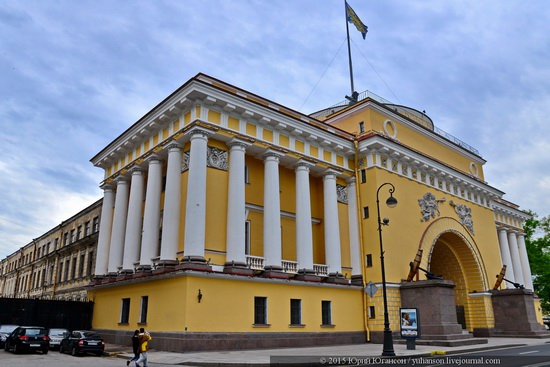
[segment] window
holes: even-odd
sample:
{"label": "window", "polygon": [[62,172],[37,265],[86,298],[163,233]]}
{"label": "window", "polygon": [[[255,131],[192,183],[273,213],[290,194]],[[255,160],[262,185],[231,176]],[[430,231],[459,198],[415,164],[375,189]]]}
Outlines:
{"label": "window", "polygon": [[367,254],[366,257],[366,267],[372,267],[373,265],[372,258],[372,254]]}
{"label": "window", "polygon": [[331,301],[327,301],[323,300],[322,303],[322,325],[332,325],[332,318]]}
{"label": "window", "polygon": [[89,275],[90,277],[92,269],[94,261],[93,259],[93,255],[94,255],[93,251],[88,253],[88,264],[86,273],[88,277]]}
{"label": "window", "polygon": [[130,304],[130,298],[123,298],[121,304],[120,323],[124,324],[128,324],[129,320]]}
{"label": "window", "polygon": [[82,225],[80,225],[77,227],[77,231],[76,240],[79,240],[82,236]]}
{"label": "window", "polygon": [[244,180],[245,184],[249,184],[250,182],[249,172],[249,168],[246,164],[244,170],[244,176],[245,174]]}
{"label": "window", "polygon": [[79,270],[79,276],[80,278],[84,276],[84,269],[85,259],[85,255],[84,253],[80,255]]}
{"label": "window", "polygon": [[59,238],[56,238],[54,241],[54,251],[57,250],[59,241]]}
{"label": "window", "polygon": [[369,318],[373,319],[374,318],[376,317],[375,312],[375,307],[373,306],[369,306]]}
{"label": "window", "polygon": [[65,234],[64,232],[63,242],[63,246],[67,245],[68,242],[69,234],[67,231]]}
{"label": "window", "polygon": [[66,259],[65,264],[64,278],[64,281],[67,281],[68,279],[69,273],[70,259]]}
{"label": "window", "polygon": [[254,297],[254,324],[259,325],[267,325],[267,297]]}
{"label": "window", "polygon": [[139,323],[146,323],[147,321],[148,301],[148,296],[143,296],[141,297],[141,301],[140,318]]}
{"label": "window", "polygon": [[75,240],[75,229],[72,229],[70,232],[70,243],[73,243]]}
{"label": "window", "polygon": [[290,302],[290,324],[293,325],[301,325],[301,300],[299,299],[291,299]]}
{"label": "window", "polygon": [[366,173],[366,169],[361,169],[360,171],[361,179],[361,183],[366,183],[367,181]]}
{"label": "window", "polygon": [[91,229],[90,226],[90,221],[86,221],[88,222],[85,222],[84,236],[87,236],[91,234],[90,229]]}
{"label": "window", "polygon": [[250,220],[247,220],[245,223],[245,253],[246,255],[250,255],[250,236],[251,224]]}
{"label": "window", "polygon": [[63,262],[61,262],[59,263],[58,274],[58,279],[57,281],[58,283],[61,282],[62,276]]}
{"label": "window", "polygon": [[359,122],[359,132],[362,133],[364,132],[364,122]]}
{"label": "window", "polygon": [[368,206],[364,207],[363,208],[363,219],[368,219],[369,217],[369,210]]}
{"label": "window", "polygon": [[76,266],[77,258],[75,257],[74,256],[72,260],[71,275],[71,279],[75,279],[76,275]]}
{"label": "window", "polygon": [[93,220],[93,231],[94,233],[99,231],[99,217],[94,217]]}

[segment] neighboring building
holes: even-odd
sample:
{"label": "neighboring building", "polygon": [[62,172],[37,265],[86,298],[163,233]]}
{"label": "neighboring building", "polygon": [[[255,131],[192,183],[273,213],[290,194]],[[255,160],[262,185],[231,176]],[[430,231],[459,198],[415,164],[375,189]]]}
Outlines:
{"label": "neighboring building", "polygon": [[0,296],[14,298],[29,298],[71,300],[87,300],[87,287],[93,278],[101,209],[102,205],[102,198],[96,202],[41,236],[37,238],[19,250],[0,261]]}
{"label": "neighboring building", "polygon": [[[455,283],[455,303],[463,314],[460,321],[467,331],[490,330],[495,324],[490,292],[504,263],[508,267],[506,278],[533,289],[521,225],[529,216],[502,198],[504,193],[485,182],[483,168],[485,161],[477,150],[436,128],[429,116],[407,107],[394,105],[374,96],[361,97],[356,105],[341,105],[308,116],[201,73],[184,84],[92,158],[92,164],[105,170],[104,195],[94,283],[89,296],[95,303],[93,324],[109,341],[126,342],[128,333],[142,325],[155,334],[155,348],[173,350],[220,349],[362,342],[380,337],[384,326],[382,291],[368,297],[363,287],[370,282],[381,288],[382,281],[377,213],[377,192],[381,198],[380,215],[392,219],[383,231],[390,320],[395,329],[399,326],[400,289],[418,250],[423,249],[421,267]],[[384,204],[391,188],[394,184],[397,207],[390,210]]]}

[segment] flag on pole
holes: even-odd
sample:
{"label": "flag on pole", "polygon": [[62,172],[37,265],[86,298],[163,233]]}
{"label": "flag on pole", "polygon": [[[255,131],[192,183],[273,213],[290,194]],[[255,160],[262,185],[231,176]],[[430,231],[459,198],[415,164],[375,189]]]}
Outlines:
{"label": "flag on pole", "polygon": [[364,40],[368,31],[368,27],[362,23],[360,19],[355,12],[349,5],[346,0],[345,4],[346,6],[346,11],[347,21],[354,24],[359,32],[361,32]]}

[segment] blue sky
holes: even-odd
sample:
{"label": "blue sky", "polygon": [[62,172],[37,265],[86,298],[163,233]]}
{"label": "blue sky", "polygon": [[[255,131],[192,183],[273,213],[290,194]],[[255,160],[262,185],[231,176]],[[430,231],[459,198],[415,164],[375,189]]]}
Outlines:
{"label": "blue sky", "polygon": [[[8,255],[100,198],[101,170],[92,166],[88,160],[180,85],[200,71],[307,114],[342,101],[350,91],[343,0],[205,0],[201,1],[79,0],[0,0],[0,189],[0,259]],[[390,0],[378,1],[352,0],[348,2],[369,29],[366,40],[350,26],[356,91],[369,90],[393,102],[426,111],[435,125],[478,149],[487,163],[484,169],[487,182],[507,193],[504,198],[543,216],[550,215],[550,123],[550,9],[546,1],[492,0]]]}

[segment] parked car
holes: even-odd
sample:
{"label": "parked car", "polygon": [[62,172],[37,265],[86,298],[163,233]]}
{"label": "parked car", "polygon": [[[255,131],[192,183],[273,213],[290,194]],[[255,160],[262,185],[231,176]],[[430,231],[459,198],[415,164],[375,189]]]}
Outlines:
{"label": "parked car", "polygon": [[48,330],[48,335],[50,339],[49,344],[50,349],[54,349],[59,348],[62,338],[63,340],[64,334],[69,332],[69,330],[62,328],[52,328]]}
{"label": "parked car", "polygon": [[25,351],[41,351],[43,354],[47,354],[49,349],[49,339],[46,328],[35,326],[18,326],[6,339],[4,349],[6,351],[12,351],[13,353],[17,353]]}
{"label": "parked car", "polygon": [[6,324],[4,325],[0,325],[0,348],[4,348],[5,342],[7,338],[18,326],[19,325],[12,325]]}
{"label": "parked car", "polygon": [[102,355],[105,348],[105,344],[104,341],[98,333],[94,331],[84,330],[76,330],[65,334],[64,338],[61,341],[59,348],[60,353],[69,352],[74,356],[90,353],[100,356]]}
{"label": "parked car", "polygon": [[550,316],[544,316],[543,319],[543,323],[546,329],[549,330],[550,330]]}

